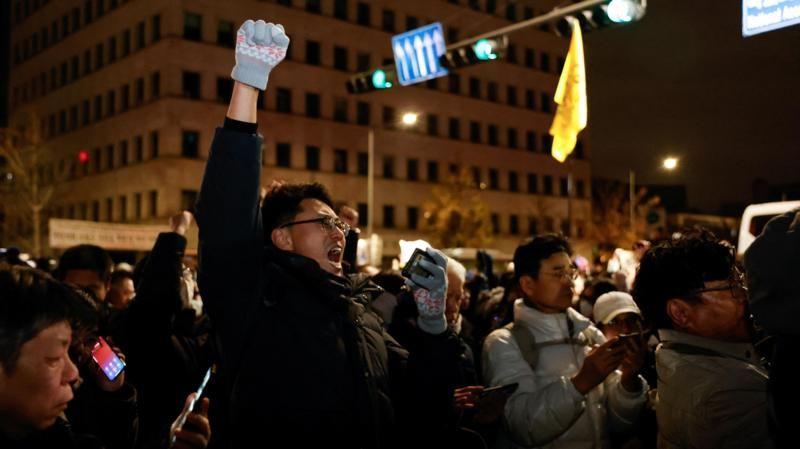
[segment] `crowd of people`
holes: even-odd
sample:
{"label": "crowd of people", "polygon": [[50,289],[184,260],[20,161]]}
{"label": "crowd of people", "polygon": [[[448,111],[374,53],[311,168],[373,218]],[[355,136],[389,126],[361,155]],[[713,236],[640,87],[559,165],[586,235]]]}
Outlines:
{"label": "crowd of people", "polygon": [[[263,190],[256,107],[259,91],[266,89],[269,73],[284,57],[289,40],[280,25],[248,20],[238,32],[233,95],[223,126],[216,130],[194,216],[184,210],[170,219],[170,232],[160,233],[151,252],[133,267],[115,267],[109,253],[97,246],[81,245],[65,250],[55,266],[43,264],[36,270],[9,253],[0,263],[0,448],[99,448],[312,447],[383,448],[401,447],[506,448],[767,448],[791,446],[788,419],[795,394],[790,375],[794,362],[794,277],[800,267],[800,211],[775,218],[739,262],[731,245],[700,229],[669,240],[636,246],[639,267],[631,288],[603,273],[577,267],[569,240],[558,234],[535,235],[518,245],[509,271],[495,274],[492,258],[482,251],[474,268],[429,247],[413,274],[385,271],[371,275],[355,263],[358,217],[352,209],[334,203],[325,185],[273,182]],[[186,231],[196,218],[199,231],[199,265],[185,265]],[[97,352],[107,341],[125,369],[110,375]],[[586,281],[577,293],[576,279]]]}

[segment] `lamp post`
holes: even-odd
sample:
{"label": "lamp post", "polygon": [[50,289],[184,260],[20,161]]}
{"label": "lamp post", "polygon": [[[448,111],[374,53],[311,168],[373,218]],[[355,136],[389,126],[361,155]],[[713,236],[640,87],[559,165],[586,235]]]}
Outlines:
{"label": "lamp post", "polygon": [[[367,204],[367,233],[369,239],[373,235],[374,210],[374,189],[375,167],[375,130],[373,126],[370,126],[368,132],[368,155]],[[400,122],[403,126],[408,128],[413,126],[418,122],[419,114],[415,112],[404,112]]]}
{"label": "lamp post", "polygon": [[[633,169],[629,169],[629,202],[630,206],[629,211],[630,215],[631,231],[635,234],[635,204],[634,200],[635,194],[635,173]],[[672,171],[676,169],[678,165],[679,159],[675,157],[669,156],[662,160],[662,168],[668,171]]]}

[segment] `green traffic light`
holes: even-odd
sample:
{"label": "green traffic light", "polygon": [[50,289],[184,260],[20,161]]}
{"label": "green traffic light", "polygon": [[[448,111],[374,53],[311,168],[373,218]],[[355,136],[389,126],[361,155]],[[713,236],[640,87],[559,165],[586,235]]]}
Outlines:
{"label": "green traffic light", "polygon": [[482,60],[492,60],[497,59],[497,55],[494,52],[494,46],[492,42],[488,39],[479,39],[473,46],[473,51],[477,59]]}
{"label": "green traffic light", "polygon": [[374,88],[378,89],[382,89],[389,88],[392,86],[391,82],[387,81],[387,76],[385,71],[381,69],[378,69],[373,72],[371,80]]}

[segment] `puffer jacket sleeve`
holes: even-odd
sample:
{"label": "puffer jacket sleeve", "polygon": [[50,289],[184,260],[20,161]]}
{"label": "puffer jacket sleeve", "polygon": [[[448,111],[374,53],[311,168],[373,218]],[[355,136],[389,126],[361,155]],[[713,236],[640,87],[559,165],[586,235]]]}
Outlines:
{"label": "puffer jacket sleeve", "polygon": [[649,389],[648,384],[642,376],[637,376],[641,384],[639,392],[629,392],[621,385],[621,372],[617,370],[608,376],[604,383],[607,394],[607,413],[609,430],[613,432],[624,433],[632,431],[637,422],[646,401],[647,393]]}
{"label": "puffer jacket sleeve", "polygon": [[516,444],[526,446],[541,446],[553,440],[570,428],[585,410],[585,397],[576,390],[568,376],[563,376],[546,383],[539,381],[529,365],[523,358],[516,342],[508,329],[498,329],[488,336],[484,344],[484,377],[490,386],[502,385],[517,382],[519,386],[515,393],[507,401],[504,414],[508,433]]}

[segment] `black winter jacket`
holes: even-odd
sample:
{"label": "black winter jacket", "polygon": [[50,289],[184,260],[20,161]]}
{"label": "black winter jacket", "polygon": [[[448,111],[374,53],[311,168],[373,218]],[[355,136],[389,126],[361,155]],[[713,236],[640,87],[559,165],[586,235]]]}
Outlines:
{"label": "black winter jacket", "polygon": [[219,345],[220,369],[217,374],[226,392],[214,403],[230,400],[224,407],[225,424],[212,415],[212,425],[217,438],[222,432],[225,446],[252,447],[252,441],[302,447],[325,447],[372,448],[396,447],[412,440],[418,448],[424,427],[412,421],[416,410],[439,408],[444,423],[450,402],[447,373],[462,362],[462,347],[451,331],[438,335],[418,334],[410,353],[385,332],[368,303],[383,291],[374,284],[359,277],[339,277],[323,271],[316,262],[300,255],[265,247],[258,196],[261,165],[261,138],[253,134],[222,128],[216,131],[200,192],[196,216],[200,231],[200,289]]}

